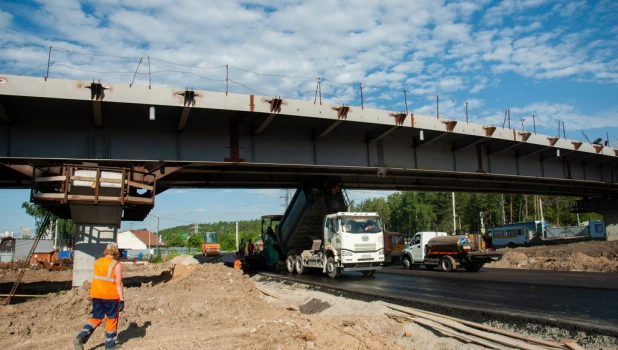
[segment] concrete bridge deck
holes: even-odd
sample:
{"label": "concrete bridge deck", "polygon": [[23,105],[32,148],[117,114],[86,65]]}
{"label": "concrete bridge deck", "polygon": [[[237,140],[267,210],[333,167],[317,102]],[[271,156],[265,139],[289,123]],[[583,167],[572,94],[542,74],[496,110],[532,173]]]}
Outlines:
{"label": "concrete bridge deck", "polygon": [[[618,194],[618,149],[518,130],[397,112],[249,95],[106,83],[0,75],[0,162],[4,164],[40,166],[93,163],[103,166],[121,166],[159,173],[157,192],[174,187],[295,187],[301,177],[323,175],[340,176],[347,188],[495,192],[580,196]],[[0,188],[29,188],[31,179],[26,172],[4,167],[0,171]],[[150,107],[154,107],[155,119],[149,120]]]}

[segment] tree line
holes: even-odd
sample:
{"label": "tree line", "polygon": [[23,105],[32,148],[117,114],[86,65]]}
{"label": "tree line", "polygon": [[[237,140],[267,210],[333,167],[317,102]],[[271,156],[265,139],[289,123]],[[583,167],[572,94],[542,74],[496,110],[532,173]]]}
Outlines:
{"label": "tree line", "polygon": [[[192,247],[200,247],[203,242],[203,234],[209,232],[216,232],[217,241],[221,247],[222,251],[235,251],[239,249],[236,246],[236,222],[221,221],[213,223],[199,223],[197,231],[200,234],[195,234],[195,228],[194,224],[178,226],[161,230],[159,234],[168,247],[179,247],[183,246]],[[250,240],[255,243],[261,233],[261,220],[248,220],[238,221],[239,240],[243,238],[246,243]]]}
{"label": "tree line", "polygon": [[[543,219],[552,226],[572,226],[578,224],[578,215],[570,212],[569,204],[575,198],[525,195],[509,195],[478,193],[455,193],[456,229],[461,229],[469,233],[480,233],[482,217],[484,228],[499,227],[506,223],[540,220],[541,210],[539,198],[542,202]],[[420,231],[437,230],[454,233],[453,224],[452,192],[398,192],[385,197],[373,198],[351,204],[351,211],[374,211],[380,213],[387,231],[394,231],[412,235]],[[601,215],[594,213],[579,214],[579,221],[596,220],[601,220]]]}

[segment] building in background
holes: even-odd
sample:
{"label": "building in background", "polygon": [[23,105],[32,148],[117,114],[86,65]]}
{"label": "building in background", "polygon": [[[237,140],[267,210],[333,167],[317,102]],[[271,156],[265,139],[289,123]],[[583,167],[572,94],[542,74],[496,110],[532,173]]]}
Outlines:
{"label": "building in background", "polygon": [[130,251],[129,255],[133,256],[135,252],[140,251],[144,253],[148,253],[148,248],[150,245],[150,250],[149,254],[154,254],[154,249],[167,247],[154,233],[147,230],[127,230],[129,231],[119,232],[117,240],[119,249]]}
{"label": "building in background", "polygon": [[[3,238],[0,242],[0,260],[3,262],[13,262],[24,261],[26,260],[35,240],[30,239]],[[36,260],[40,258],[42,259],[51,261],[57,258],[57,253],[55,256],[54,241],[52,240],[43,240],[42,238],[39,242],[34,252],[32,259]]]}

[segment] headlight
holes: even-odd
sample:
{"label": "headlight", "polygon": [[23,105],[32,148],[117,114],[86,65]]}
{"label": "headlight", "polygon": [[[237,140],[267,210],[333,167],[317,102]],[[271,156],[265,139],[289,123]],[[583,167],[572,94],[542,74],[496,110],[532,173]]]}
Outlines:
{"label": "headlight", "polygon": [[378,255],[380,256],[384,256],[384,250],[380,250],[379,252],[378,250]]}
{"label": "headlight", "polygon": [[353,253],[349,251],[343,250],[342,251],[342,256],[353,256]]}

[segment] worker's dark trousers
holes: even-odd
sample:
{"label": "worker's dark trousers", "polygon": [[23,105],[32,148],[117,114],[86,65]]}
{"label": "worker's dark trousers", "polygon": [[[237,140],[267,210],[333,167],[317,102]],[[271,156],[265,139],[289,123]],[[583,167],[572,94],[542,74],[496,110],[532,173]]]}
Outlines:
{"label": "worker's dark trousers", "polygon": [[93,301],[92,318],[85,324],[83,330],[77,335],[82,339],[83,343],[86,343],[96,328],[103,322],[104,318],[107,318],[106,327],[105,348],[113,348],[116,344],[119,300],[116,299],[112,300],[94,298]]}

